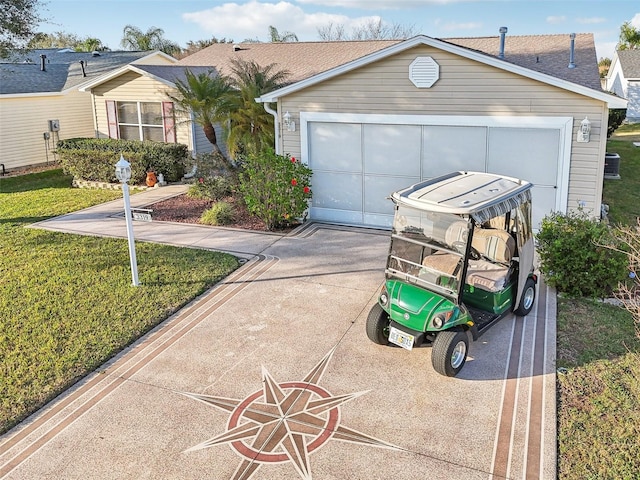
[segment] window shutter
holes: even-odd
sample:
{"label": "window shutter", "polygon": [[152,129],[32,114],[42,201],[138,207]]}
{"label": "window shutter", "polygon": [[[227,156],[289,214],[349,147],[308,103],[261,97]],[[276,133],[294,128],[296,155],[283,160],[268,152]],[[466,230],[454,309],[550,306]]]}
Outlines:
{"label": "window shutter", "polygon": [[162,111],[165,143],[176,143],[175,118],[174,120],[173,103],[171,102],[162,102]]}
{"label": "window shutter", "polygon": [[116,102],[112,100],[106,100],[106,105],[108,128],[108,134],[109,138],[119,138],[118,131],[117,113]]}

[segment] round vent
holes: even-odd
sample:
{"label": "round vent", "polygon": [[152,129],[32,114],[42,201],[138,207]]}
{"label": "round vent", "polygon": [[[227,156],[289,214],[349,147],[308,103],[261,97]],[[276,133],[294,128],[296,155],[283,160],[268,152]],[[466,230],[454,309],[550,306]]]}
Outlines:
{"label": "round vent", "polygon": [[418,57],[410,64],[409,71],[409,78],[414,85],[419,88],[430,88],[439,78],[439,65],[430,57]]}

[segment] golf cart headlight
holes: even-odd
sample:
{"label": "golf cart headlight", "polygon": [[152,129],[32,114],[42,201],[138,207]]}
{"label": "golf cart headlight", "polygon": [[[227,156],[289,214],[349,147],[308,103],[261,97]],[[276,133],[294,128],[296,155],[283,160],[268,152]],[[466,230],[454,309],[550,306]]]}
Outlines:
{"label": "golf cart headlight", "polygon": [[386,290],[386,287],[382,287],[381,294],[380,292],[379,298],[379,302],[382,304],[380,305],[386,306],[388,303],[389,299],[388,294]]}
{"label": "golf cart headlight", "polygon": [[432,324],[434,328],[439,329],[443,327],[446,322],[450,320],[453,314],[453,310],[445,312],[441,313],[440,313],[435,316],[432,321]]}

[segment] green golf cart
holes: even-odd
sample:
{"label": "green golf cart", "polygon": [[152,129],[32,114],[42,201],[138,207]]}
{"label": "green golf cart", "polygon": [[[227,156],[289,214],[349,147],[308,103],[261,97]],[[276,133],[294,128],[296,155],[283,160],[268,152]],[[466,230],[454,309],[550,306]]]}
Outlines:
{"label": "green golf cart", "polygon": [[537,276],[533,272],[534,247],[531,214],[531,183],[519,179],[486,173],[470,172],[455,172],[411,186],[392,194],[395,210],[390,246],[385,272],[385,282],[378,297],[367,318],[366,331],[370,340],[379,345],[393,344],[409,350],[425,344],[432,346],[432,365],[437,372],[446,376],[456,376],[465,364],[469,345],[469,333],[475,341],[484,331],[510,312],[523,317],[531,311],[536,297]]}

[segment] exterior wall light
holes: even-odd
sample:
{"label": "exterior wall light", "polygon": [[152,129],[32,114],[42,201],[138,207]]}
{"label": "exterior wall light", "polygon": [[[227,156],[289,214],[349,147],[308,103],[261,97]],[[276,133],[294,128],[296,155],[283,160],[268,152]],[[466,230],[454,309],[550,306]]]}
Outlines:
{"label": "exterior wall light", "polygon": [[283,123],[287,131],[292,132],[294,132],[296,128],[295,123],[292,119],[291,115],[287,110],[283,116]]}
{"label": "exterior wall light", "polygon": [[588,143],[590,140],[591,123],[586,116],[585,119],[581,121],[580,127],[577,133],[577,137],[576,141],[580,143]]}
{"label": "exterior wall light", "polygon": [[131,170],[130,163],[121,156],[115,167],[115,174],[117,179],[122,183],[122,187],[124,204],[124,212],[126,223],[129,252],[132,275],[132,286],[139,286],[137,267],[137,263],[132,222],[132,215],[130,203],[128,182],[131,177]]}

